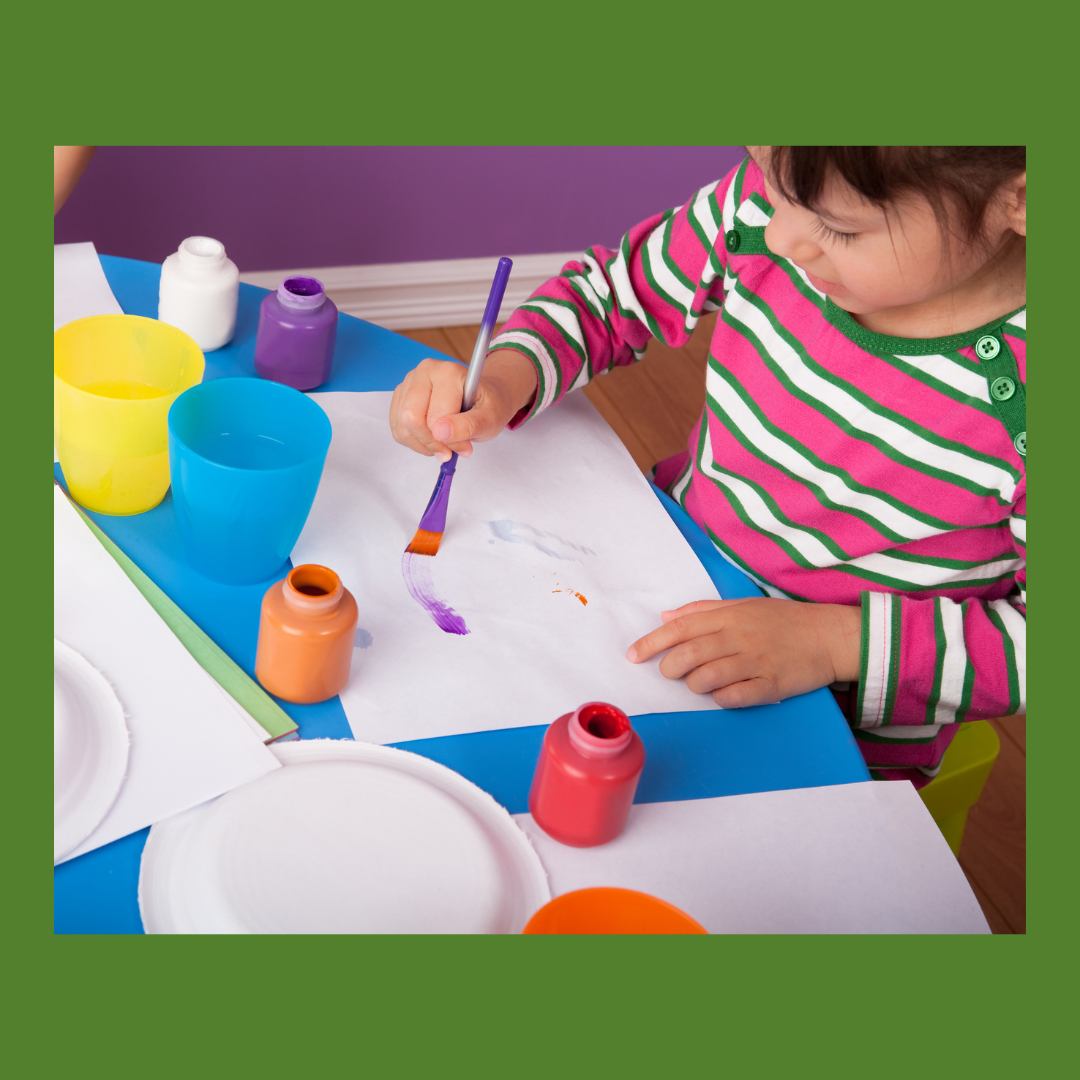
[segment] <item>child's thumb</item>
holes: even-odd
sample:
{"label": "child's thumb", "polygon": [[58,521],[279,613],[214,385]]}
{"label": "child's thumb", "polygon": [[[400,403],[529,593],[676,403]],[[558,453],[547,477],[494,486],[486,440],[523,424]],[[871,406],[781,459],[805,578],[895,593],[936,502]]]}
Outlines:
{"label": "child's thumb", "polygon": [[442,418],[433,424],[431,430],[433,436],[439,441],[449,445],[476,440],[483,440],[497,434],[501,427],[481,404],[469,411]]}

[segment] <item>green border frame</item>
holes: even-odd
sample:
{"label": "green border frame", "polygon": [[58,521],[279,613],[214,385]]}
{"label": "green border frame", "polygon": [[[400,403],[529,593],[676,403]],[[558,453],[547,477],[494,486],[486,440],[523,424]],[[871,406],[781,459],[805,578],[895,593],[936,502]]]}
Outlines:
{"label": "green border frame", "polygon": [[[952,12],[921,1],[872,14],[864,3],[784,11],[551,2],[542,6],[479,4],[401,9],[334,2],[306,11],[279,3],[239,12],[196,0],[181,9],[128,3],[10,16],[8,86],[12,131],[5,188],[15,257],[8,260],[5,438],[9,468],[7,551],[10,672],[9,744],[32,762],[4,788],[9,820],[8,977],[20,1075],[91,1065],[121,1076],[243,1072],[322,1076],[341,1069],[374,1076],[455,1071],[503,1077],[596,1072],[680,1077],[731,1070],[764,1077],[814,1066],[832,1073],[1033,1074],[1067,1005],[1065,972],[1075,910],[1066,767],[1076,757],[1068,568],[1072,547],[1076,366],[1060,313],[1072,312],[1072,276],[1063,263],[1076,230],[1071,215],[1046,211],[1067,206],[1074,151],[1066,148],[1072,62],[1065,26],[1037,29],[1038,11],[991,4]],[[1035,616],[1030,685],[1036,720],[1031,746],[1029,933],[1010,938],[417,939],[125,939],[53,937],[43,828],[21,829],[26,820],[46,822],[45,612],[40,593],[48,572],[47,345],[46,135],[55,143],[657,144],[840,141],[1028,143],[1035,171],[1033,275],[1038,287],[1037,367],[1029,396],[1035,475]],[[1063,568],[1059,589],[1046,588],[1047,566]],[[1047,498],[1051,478],[1065,497]]]}

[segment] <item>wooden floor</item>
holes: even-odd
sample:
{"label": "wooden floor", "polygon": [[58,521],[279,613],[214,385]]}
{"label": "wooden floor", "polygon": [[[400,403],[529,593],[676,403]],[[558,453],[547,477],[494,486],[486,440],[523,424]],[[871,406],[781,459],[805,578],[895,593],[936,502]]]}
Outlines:
{"label": "wooden floor", "polygon": [[[703,406],[706,353],[716,315],[704,316],[690,342],[680,349],[670,349],[653,340],[641,363],[600,376],[583,391],[623,442],[641,471],[646,472],[658,461],[685,448],[687,437]],[[978,804],[970,811],[959,860],[994,933],[1024,933],[1026,929],[1025,847],[1026,722],[1023,717],[992,721],[1001,741],[1000,754]],[[407,336],[445,354],[466,362],[470,358],[479,326],[402,331]]]}

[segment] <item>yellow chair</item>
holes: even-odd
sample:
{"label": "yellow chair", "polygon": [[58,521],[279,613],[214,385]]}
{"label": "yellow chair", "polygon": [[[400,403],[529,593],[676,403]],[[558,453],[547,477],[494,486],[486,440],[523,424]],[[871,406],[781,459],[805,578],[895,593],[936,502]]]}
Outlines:
{"label": "yellow chair", "polygon": [[1000,744],[996,731],[988,721],[961,723],[951,744],[943,757],[941,771],[937,777],[918,792],[947,841],[954,854],[959,853],[969,809],[978,801],[999,752]]}

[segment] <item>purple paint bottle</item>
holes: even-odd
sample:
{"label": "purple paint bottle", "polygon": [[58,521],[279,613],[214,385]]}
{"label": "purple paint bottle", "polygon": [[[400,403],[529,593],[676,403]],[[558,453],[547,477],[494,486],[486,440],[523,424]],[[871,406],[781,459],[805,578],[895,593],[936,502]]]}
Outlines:
{"label": "purple paint bottle", "polygon": [[335,304],[327,297],[320,280],[309,277],[291,277],[281,282],[276,292],[268,294],[261,303],[255,353],[255,366],[258,376],[301,390],[312,389],[329,380],[335,344],[338,311]]}

